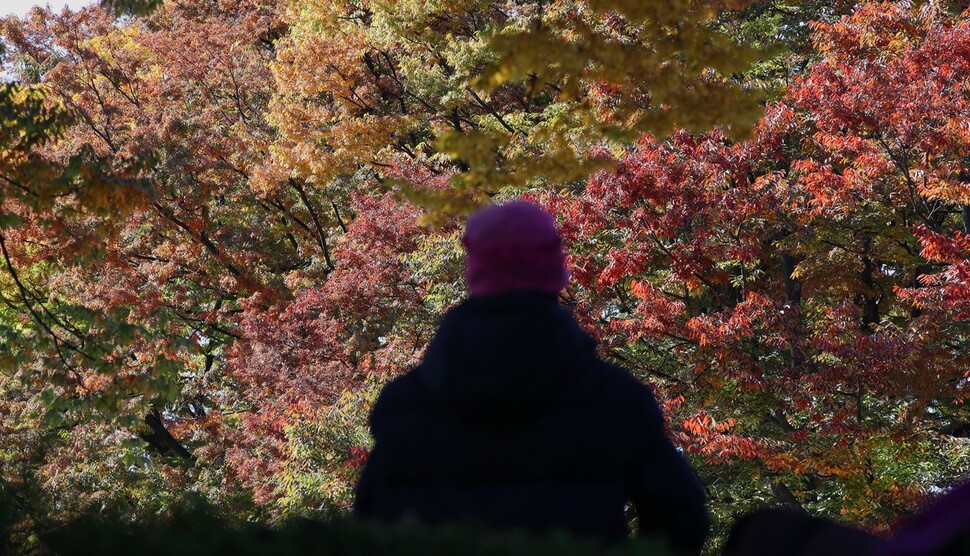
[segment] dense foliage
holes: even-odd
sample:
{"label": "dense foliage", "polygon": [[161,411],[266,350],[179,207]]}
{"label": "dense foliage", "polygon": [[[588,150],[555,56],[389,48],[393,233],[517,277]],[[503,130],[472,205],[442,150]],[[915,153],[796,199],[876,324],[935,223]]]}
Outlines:
{"label": "dense foliage", "polygon": [[970,471],[967,340],[970,305],[970,16],[959,3],[827,2],[448,1],[182,0],[175,2],[111,2],[74,13],[41,10],[0,22],[8,83],[0,87],[0,487],[15,507],[18,536],[92,510],[144,519],[192,492],[227,516],[264,521],[345,511],[367,449],[366,416],[380,384],[417,362],[441,314],[463,296],[459,214],[491,199],[526,194],[559,215],[574,280],[564,298],[609,357],[651,383],[667,412],[671,434],[700,469],[721,531],[739,513],[765,503],[797,504],[813,512],[882,530]]}

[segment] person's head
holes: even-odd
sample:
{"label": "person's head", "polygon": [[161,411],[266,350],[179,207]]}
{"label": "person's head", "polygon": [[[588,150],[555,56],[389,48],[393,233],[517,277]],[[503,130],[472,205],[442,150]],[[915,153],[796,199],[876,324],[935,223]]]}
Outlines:
{"label": "person's head", "polygon": [[565,257],[553,217],[534,204],[522,200],[484,208],[470,217],[462,241],[467,253],[466,282],[470,296],[494,295],[516,291],[534,291],[557,294],[566,286],[568,275],[565,266]]}

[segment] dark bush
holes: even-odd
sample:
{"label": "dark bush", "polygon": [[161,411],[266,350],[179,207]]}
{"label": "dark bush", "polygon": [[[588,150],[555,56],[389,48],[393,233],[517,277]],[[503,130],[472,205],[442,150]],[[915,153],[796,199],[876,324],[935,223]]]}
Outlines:
{"label": "dark bush", "polygon": [[294,521],[275,528],[253,523],[234,523],[219,518],[204,505],[192,505],[172,511],[171,515],[148,522],[130,524],[120,517],[86,516],[41,534],[38,548],[42,554],[107,556],[122,555],[155,556],[209,556],[220,555],[245,556],[289,554],[339,556],[374,556],[378,555],[411,556],[459,555],[464,556],[599,556],[672,556],[657,544],[641,540],[609,546],[560,534],[539,537],[519,532],[488,532],[470,525],[431,529],[413,524],[384,525],[363,523],[343,518],[337,518],[326,522]]}

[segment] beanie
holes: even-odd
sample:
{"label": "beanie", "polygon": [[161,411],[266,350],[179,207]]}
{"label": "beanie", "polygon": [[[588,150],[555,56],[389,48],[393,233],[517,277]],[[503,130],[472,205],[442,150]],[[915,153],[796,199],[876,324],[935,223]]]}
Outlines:
{"label": "beanie", "polygon": [[466,282],[470,296],[494,295],[514,291],[538,291],[557,294],[566,286],[568,275],[564,263],[565,257],[553,217],[536,205],[525,201],[516,201],[482,209],[469,218],[462,241],[467,253]]}

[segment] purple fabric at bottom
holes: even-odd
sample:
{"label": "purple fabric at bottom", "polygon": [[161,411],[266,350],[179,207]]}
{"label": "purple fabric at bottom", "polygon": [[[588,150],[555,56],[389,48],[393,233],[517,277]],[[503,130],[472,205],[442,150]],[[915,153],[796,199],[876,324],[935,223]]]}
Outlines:
{"label": "purple fabric at bottom", "polygon": [[970,535],[970,482],[955,488],[918,514],[874,553],[879,556],[901,556],[934,555],[946,550],[963,537]]}

